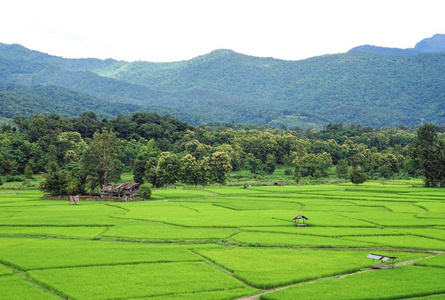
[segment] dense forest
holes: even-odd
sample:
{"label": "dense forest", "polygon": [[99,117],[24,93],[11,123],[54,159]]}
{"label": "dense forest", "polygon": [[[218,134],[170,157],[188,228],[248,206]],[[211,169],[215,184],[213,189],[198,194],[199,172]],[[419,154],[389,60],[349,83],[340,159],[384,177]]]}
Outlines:
{"label": "dense forest", "polygon": [[24,180],[42,172],[45,178],[42,188],[53,194],[79,194],[97,192],[100,187],[118,181],[122,172],[133,172],[135,182],[148,183],[155,187],[169,186],[180,182],[187,185],[206,185],[212,183],[224,184],[228,173],[238,170],[248,170],[254,175],[272,174],[277,167],[287,166],[289,181],[298,183],[308,179],[327,178],[341,178],[359,183],[367,179],[379,179],[417,177],[424,176],[426,186],[445,186],[445,144],[444,127],[427,124],[419,128],[386,128],[374,129],[370,126],[330,124],[319,130],[284,129],[265,127],[251,128],[233,123],[226,127],[196,127],[167,115],[161,116],[154,113],[135,113],[128,117],[120,115],[110,119],[99,119],[94,112],[86,112],[77,117],[67,118],[57,115],[16,116],[2,126],[0,136],[0,173],[5,181]]}
{"label": "dense forest", "polygon": [[[330,123],[359,124],[373,127],[406,125],[411,127],[420,125],[423,119],[430,123],[445,124],[445,35],[436,35],[418,43],[414,49],[395,49],[367,46],[357,47],[346,53],[316,57],[299,61],[288,61],[248,56],[229,50],[217,50],[190,60],[170,63],[132,62],[92,59],[67,59],[29,50],[19,45],[0,44],[0,87],[0,104],[7,109],[0,111],[0,117],[6,117],[16,113],[18,103],[29,103],[30,97],[34,101],[25,112],[29,118],[35,113],[53,113],[72,118],[85,110],[95,111],[97,115],[109,118],[117,115],[142,111],[164,114],[168,112],[181,120],[197,126],[212,122],[231,122],[269,125],[320,129]],[[45,88],[61,94],[63,101],[56,101],[53,106],[46,105],[48,100],[41,96]],[[72,100],[81,99],[82,109]],[[107,106],[111,101],[113,108]]]}

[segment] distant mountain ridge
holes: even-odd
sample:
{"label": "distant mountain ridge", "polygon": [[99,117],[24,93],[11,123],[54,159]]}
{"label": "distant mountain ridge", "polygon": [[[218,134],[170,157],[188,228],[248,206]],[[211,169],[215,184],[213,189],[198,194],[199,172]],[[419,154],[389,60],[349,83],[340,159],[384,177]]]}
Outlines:
{"label": "distant mountain ridge", "polygon": [[391,48],[368,45],[356,46],[349,51],[364,51],[373,52],[381,54],[394,55],[412,55],[424,53],[445,53],[445,34],[437,34],[432,37],[424,39],[416,44],[414,48],[400,49],[402,48]]}
{"label": "distant mountain ridge", "polygon": [[[96,109],[90,102],[104,103],[114,102],[113,106],[126,105],[138,109],[157,110],[162,113],[171,112],[174,116],[197,125],[209,122],[231,122],[308,127],[319,127],[328,123],[341,122],[346,124],[357,123],[374,126],[418,125],[422,119],[439,124],[445,124],[445,35],[440,34],[421,41],[413,49],[399,49],[370,46],[355,47],[345,54],[326,55],[298,61],[289,61],[243,55],[227,49],[217,50],[190,60],[169,63],[133,62],[93,59],[67,59],[30,50],[20,45],[0,44],[0,82],[26,87],[50,86],[63,88],[90,97],[82,107]],[[72,104],[66,96],[62,102],[71,103],[67,108],[68,113]],[[0,103],[7,101],[0,93]],[[124,114],[132,110],[121,109]],[[0,117],[5,115],[2,108]]]}

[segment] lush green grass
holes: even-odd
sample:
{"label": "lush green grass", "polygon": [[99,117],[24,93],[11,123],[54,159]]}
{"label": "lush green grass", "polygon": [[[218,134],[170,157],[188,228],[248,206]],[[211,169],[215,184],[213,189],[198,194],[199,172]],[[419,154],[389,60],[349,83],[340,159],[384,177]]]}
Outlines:
{"label": "lush green grass", "polygon": [[356,241],[370,243],[381,247],[385,246],[397,248],[414,249],[419,249],[428,250],[426,249],[435,250],[445,250],[445,241],[415,236],[406,235],[404,236],[380,236],[348,237],[348,239]]}
{"label": "lush green grass", "polygon": [[339,238],[325,237],[305,235],[276,233],[256,232],[243,232],[234,236],[233,240],[239,243],[254,246],[276,246],[313,247],[332,248],[337,247],[344,248],[342,247],[353,248],[373,247],[371,243],[356,241],[351,241]]}
{"label": "lush green grass", "polygon": [[[285,233],[303,235],[322,236],[331,237],[354,236],[374,236],[397,235],[403,235],[404,233],[393,230],[377,228],[368,228],[346,227],[299,227],[299,228],[287,226],[282,226],[280,227],[242,227],[243,231],[269,232],[276,233]],[[408,232],[410,232],[410,229],[404,229]]]}
{"label": "lush green grass", "polygon": [[443,278],[445,278],[445,269],[439,268],[417,267],[407,266],[397,268],[368,272],[345,277],[341,279],[324,280],[313,283],[299,285],[274,293],[262,296],[261,299],[315,299],[319,300],[328,299],[396,299],[441,293],[445,293],[445,287],[443,283]]}
{"label": "lush green grass", "polygon": [[[239,289],[246,287],[243,283],[203,262],[185,262],[183,263],[153,263],[149,264],[102,266],[94,267],[39,270],[27,272],[32,278],[50,287],[71,298],[82,299],[101,299],[120,298],[162,296],[197,292],[207,292],[220,291],[223,295],[225,290]],[[245,289],[247,295],[253,291]]]}
{"label": "lush green grass", "polygon": [[233,228],[210,228],[174,226],[157,222],[149,222],[129,220],[120,223],[108,231],[102,236],[106,237],[131,238],[153,240],[162,240],[166,241],[175,240],[192,240],[213,239],[220,240],[230,236],[238,232],[238,230]]}
{"label": "lush green grass", "polygon": [[445,256],[441,255],[443,256],[438,256],[424,260],[420,261],[415,263],[415,265],[421,266],[425,266],[438,267],[445,268]]}
{"label": "lush green grass", "polygon": [[[366,257],[369,252],[365,251],[350,251],[342,250],[338,251],[328,250],[298,249],[242,248],[235,248],[231,249],[216,249],[198,250],[199,253],[234,273],[239,278],[259,288],[269,288],[312,279],[357,271],[365,267],[370,267],[371,261]],[[386,255],[397,256],[400,261],[426,256],[424,254],[402,253],[395,253],[387,252]]]}
{"label": "lush green grass", "polygon": [[5,266],[0,264],[0,276],[5,275],[9,275],[13,273],[11,269]]}
{"label": "lush green grass", "polygon": [[12,265],[23,270],[67,267],[78,266],[106,265],[117,264],[126,264],[148,262],[196,261],[203,259],[189,251],[185,246],[179,245],[149,244],[117,242],[72,240],[44,239],[26,239],[20,244],[0,248],[0,260],[4,263]]}
{"label": "lush green grass", "polygon": [[[301,282],[296,286],[268,296],[282,298],[300,298],[300,292],[293,294],[294,288],[307,286],[303,281],[352,272],[369,267],[373,262],[365,257],[370,252],[398,256],[397,262],[425,256],[421,251],[445,251],[444,189],[427,189],[413,186],[411,181],[405,182],[399,181],[382,185],[372,181],[357,188],[349,184],[301,186],[254,186],[246,190],[239,186],[225,187],[154,189],[154,198],[161,201],[117,202],[84,201],[75,206],[70,206],[67,201],[43,200],[42,194],[35,190],[0,190],[0,279],[14,281],[11,286],[20,285],[17,298],[31,298],[28,291],[37,290],[35,298],[53,296],[46,293],[44,286],[69,298],[83,299],[121,298],[126,299],[233,299],[261,292],[245,284],[267,289]],[[370,294],[366,287],[368,278],[359,273],[345,278],[359,278],[351,285],[366,286],[362,289],[346,288],[356,298],[414,297],[418,295],[440,293],[434,284],[419,287],[414,285],[401,294],[398,287],[393,294]],[[418,267],[410,269],[414,278],[442,276],[444,255],[417,262]],[[319,288],[332,299],[344,299],[340,288],[335,285]],[[301,213],[310,218],[308,227],[295,227],[292,218]],[[11,290],[0,284],[1,299],[11,299]],[[384,284],[372,277],[373,287],[377,291],[388,289]],[[406,273],[396,271],[394,281],[405,279]],[[342,279],[319,281],[347,282]],[[318,286],[318,281],[309,285],[314,288]],[[369,273],[384,274],[378,271]],[[27,279],[25,272],[32,277]]]}
{"label": "lush green grass", "polygon": [[103,233],[108,230],[108,227],[83,227],[79,226],[63,227],[56,227],[40,226],[36,227],[24,226],[0,226],[0,236],[31,236],[54,237],[74,237],[93,238]]}
{"label": "lush green grass", "polygon": [[29,299],[38,300],[57,299],[61,298],[45,291],[41,288],[30,282],[25,280],[18,276],[0,276],[0,299],[16,300]]}

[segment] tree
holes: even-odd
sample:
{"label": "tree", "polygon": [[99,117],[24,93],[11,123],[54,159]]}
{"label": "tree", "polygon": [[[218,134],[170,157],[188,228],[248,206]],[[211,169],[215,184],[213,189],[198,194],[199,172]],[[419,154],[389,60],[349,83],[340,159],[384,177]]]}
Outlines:
{"label": "tree", "polygon": [[245,163],[246,167],[249,169],[252,174],[256,174],[260,171],[262,163],[260,159],[256,158],[253,154],[249,153],[247,156]]}
{"label": "tree", "polygon": [[179,165],[180,165],[178,157],[174,154],[169,152],[162,152],[159,158],[157,168],[157,182],[158,186],[163,186],[175,184],[179,179]]}
{"label": "tree", "polygon": [[353,170],[350,176],[350,181],[357,186],[360,184],[364,183],[367,179],[367,178],[361,171],[357,169],[353,169]]}
{"label": "tree", "polygon": [[180,159],[180,181],[184,183],[192,185],[197,186],[198,182],[198,164],[196,160],[192,155],[188,154],[186,155]]}
{"label": "tree", "polygon": [[203,159],[197,162],[198,166],[197,167],[197,183],[200,185],[205,186],[210,182],[211,178],[210,160],[208,157],[204,157]]}
{"label": "tree", "polygon": [[225,184],[226,180],[226,174],[232,170],[232,166],[230,162],[230,158],[228,154],[224,152],[216,152],[214,153],[213,153],[210,161],[210,165],[215,181],[221,185]]}
{"label": "tree", "polygon": [[275,158],[272,154],[268,154],[267,157],[266,161],[263,166],[263,170],[268,174],[273,174],[275,170],[276,166],[276,163]]}
{"label": "tree", "polygon": [[56,162],[53,161],[48,164],[47,168],[47,172],[43,174],[44,179],[39,186],[42,191],[50,193],[50,195],[55,196],[65,195],[67,193],[66,190],[68,183],[68,177],[65,171],[61,170],[58,166]]}
{"label": "tree", "polygon": [[122,164],[120,160],[121,154],[120,147],[121,149],[121,141],[116,137],[115,133],[104,128],[102,133],[97,132],[93,134],[93,139],[90,144],[83,153],[81,164],[84,171],[87,174],[98,178],[100,187],[106,186],[110,182],[119,180],[120,176],[120,169]]}
{"label": "tree", "polygon": [[[148,169],[147,170],[148,165],[147,164],[150,159],[155,158],[159,155],[159,150],[155,142],[156,141],[152,139],[147,142],[148,143],[140,148],[134,163],[134,171],[133,173],[134,181],[140,183],[144,183],[144,178],[147,173]],[[154,185],[156,183],[150,182]],[[157,166],[157,159],[156,164]]]}
{"label": "tree", "polygon": [[24,170],[24,172],[25,178],[29,179],[33,179],[33,171],[30,165],[27,165]]}
{"label": "tree", "polygon": [[349,167],[348,163],[346,159],[341,159],[343,160],[339,160],[337,165],[336,166],[337,175],[341,178],[347,178]]}
{"label": "tree", "polygon": [[146,162],[145,169],[145,175],[144,180],[152,185],[152,186],[157,187],[158,187],[157,179],[158,177],[157,172],[158,160],[156,157],[152,157]]}
{"label": "tree", "polygon": [[146,170],[146,161],[142,160],[136,160],[134,163],[133,176],[133,180],[138,183],[143,184]]}
{"label": "tree", "polygon": [[150,184],[141,184],[139,188],[139,192],[142,197],[146,199],[149,199],[151,197],[152,191]]}
{"label": "tree", "polygon": [[430,124],[426,124],[418,129],[417,138],[413,145],[414,156],[419,159],[420,170],[425,179],[425,186],[430,187],[441,186],[445,186],[445,143],[439,139],[434,125]]}

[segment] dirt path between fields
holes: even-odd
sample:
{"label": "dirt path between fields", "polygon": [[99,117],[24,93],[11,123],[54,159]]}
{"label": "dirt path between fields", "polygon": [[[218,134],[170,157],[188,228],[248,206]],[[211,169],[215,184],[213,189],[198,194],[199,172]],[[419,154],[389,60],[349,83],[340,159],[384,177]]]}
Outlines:
{"label": "dirt path between fields", "polygon": [[[239,298],[236,300],[255,300],[260,298],[260,296],[271,293],[276,292],[292,287],[296,286],[300,284],[308,284],[324,280],[341,279],[345,277],[372,271],[376,271],[379,269],[375,269],[370,268],[363,270],[362,270],[347,274],[336,276],[327,277],[319,278],[314,280],[303,282],[292,284],[285,286],[280,287],[265,291],[258,294],[247,297]],[[395,267],[403,266],[408,265],[414,264],[416,262],[425,259],[431,258],[436,256],[440,254],[438,253],[436,254],[431,256],[420,258],[410,260],[394,264]]]}

